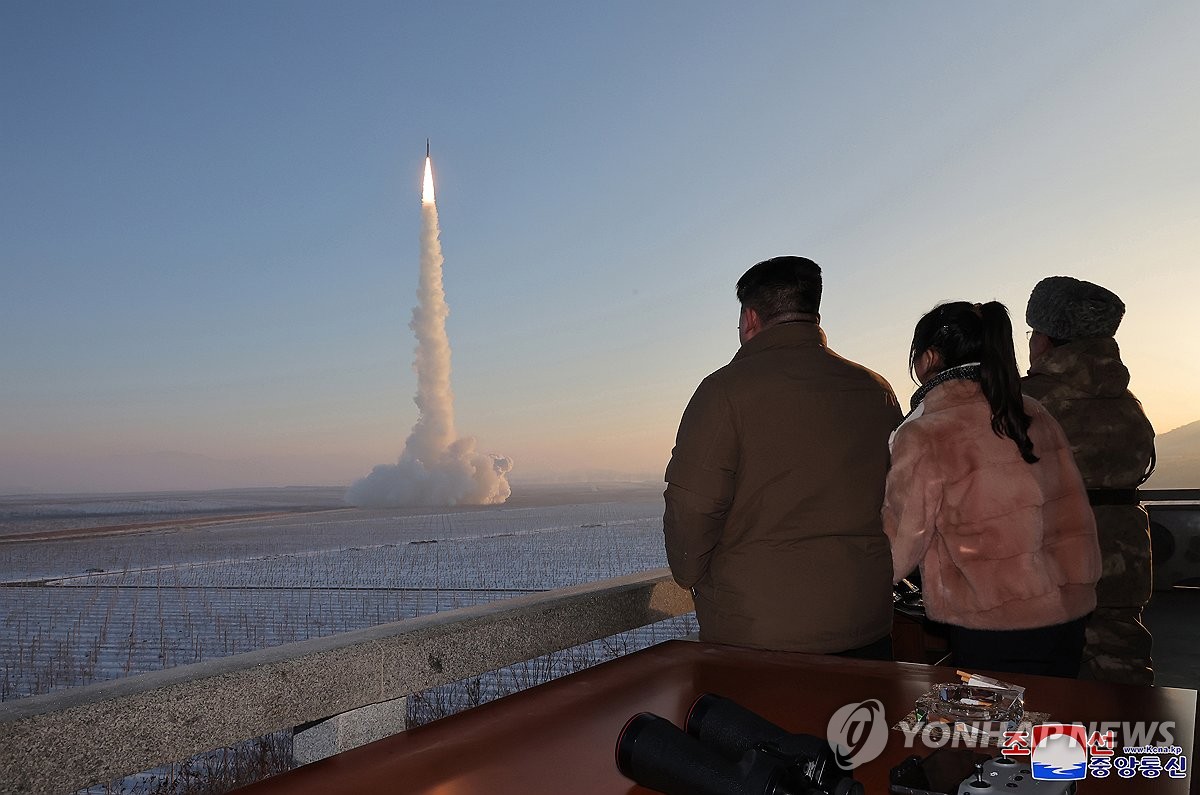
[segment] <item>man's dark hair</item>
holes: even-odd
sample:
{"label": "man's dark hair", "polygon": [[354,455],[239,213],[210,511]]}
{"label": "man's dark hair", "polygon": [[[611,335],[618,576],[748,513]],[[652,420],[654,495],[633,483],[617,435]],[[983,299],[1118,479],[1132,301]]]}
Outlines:
{"label": "man's dark hair", "polygon": [[806,258],[794,256],[780,256],[757,263],[742,275],[737,283],[736,292],[739,302],[757,313],[765,324],[780,316],[798,313],[819,313],[822,290],[821,266]]}

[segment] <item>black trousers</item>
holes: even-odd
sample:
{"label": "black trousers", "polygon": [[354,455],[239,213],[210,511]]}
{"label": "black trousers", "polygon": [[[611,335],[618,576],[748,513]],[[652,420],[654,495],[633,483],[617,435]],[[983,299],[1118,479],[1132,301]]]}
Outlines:
{"label": "black trousers", "polygon": [[954,665],[960,668],[1074,678],[1079,674],[1087,616],[1059,625],[1023,630],[979,630],[949,625],[948,637]]}

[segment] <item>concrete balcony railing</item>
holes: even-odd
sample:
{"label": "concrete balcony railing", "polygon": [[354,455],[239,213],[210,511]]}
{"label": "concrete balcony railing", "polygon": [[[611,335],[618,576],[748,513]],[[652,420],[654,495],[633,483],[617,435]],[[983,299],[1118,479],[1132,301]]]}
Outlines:
{"label": "concrete balcony railing", "polygon": [[0,704],[0,791],[24,793],[67,792],[113,780],[266,734],[330,718],[326,725],[343,720],[354,726],[355,743],[333,744],[335,751],[403,729],[403,697],[693,611],[691,595],[673,583],[666,569],[648,572],[364,629]]}

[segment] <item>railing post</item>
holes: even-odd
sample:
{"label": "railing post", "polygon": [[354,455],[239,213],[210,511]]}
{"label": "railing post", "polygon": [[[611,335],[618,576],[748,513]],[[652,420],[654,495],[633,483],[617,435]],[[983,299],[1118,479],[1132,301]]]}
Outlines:
{"label": "railing post", "polygon": [[407,709],[407,698],[403,697],[358,708],[318,721],[296,727],[293,733],[293,757],[298,765],[308,764],[390,736],[406,729]]}

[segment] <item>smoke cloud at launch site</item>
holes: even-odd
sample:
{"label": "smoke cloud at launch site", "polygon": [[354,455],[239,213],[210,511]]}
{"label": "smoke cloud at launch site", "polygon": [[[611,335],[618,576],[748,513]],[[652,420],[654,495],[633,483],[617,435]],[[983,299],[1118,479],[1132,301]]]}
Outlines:
{"label": "smoke cloud at launch site", "polygon": [[417,339],[415,359],[418,386],[415,400],[420,413],[396,464],[377,465],[368,476],[355,482],[347,491],[346,502],[361,507],[435,506],[502,503],[511,495],[507,476],[513,461],[506,456],[477,452],[475,437],[456,437],[451,377],[451,351],[445,324],[449,312],[443,285],[440,231],[433,188],[431,162],[427,155],[422,203],[422,225],[418,300],[410,325]]}

